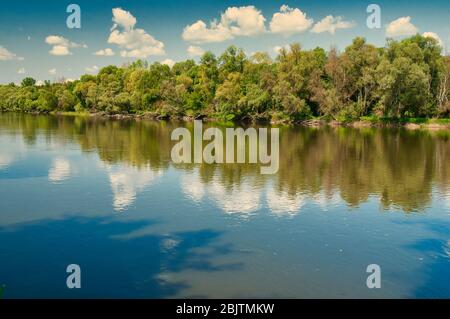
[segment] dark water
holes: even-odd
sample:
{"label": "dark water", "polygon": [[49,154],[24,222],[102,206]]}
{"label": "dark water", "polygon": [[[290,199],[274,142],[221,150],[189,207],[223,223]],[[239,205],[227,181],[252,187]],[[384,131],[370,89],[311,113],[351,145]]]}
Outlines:
{"label": "dark water", "polygon": [[[5,285],[4,298],[25,297],[148,297],[152,298],[189,297],[401,297],[450,297],[450,142],[448,133],[397,130],[326,128],[282,128],[280,132],[280,167],[277,175],[261,175],[257,165],[174,165],[170,158],[172,129],[181,124],[146,121],[117,121],[69,117],[29,116],[3,113],[0,117],[0,283]],[[80,265],[82,273],[82,288],[69,290],[66,286],[66,266],[74,263]],[[368,289],[366,267],[370,264],[379,264],[382,272],[382,289]]]}

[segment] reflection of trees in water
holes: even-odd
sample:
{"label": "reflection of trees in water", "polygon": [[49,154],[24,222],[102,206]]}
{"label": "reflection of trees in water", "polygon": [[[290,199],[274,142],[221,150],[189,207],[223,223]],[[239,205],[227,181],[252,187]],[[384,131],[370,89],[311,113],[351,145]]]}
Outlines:
{"label": "reflection of trees in water", "polygon": [[[231,194],[239,194],[247,185],[255,192],[260,191],[269,180],[273,181],[273,188],[277,196],[295,200],[301,194],[316,197],[332,198],[336,192],[352,207],[364,202],[372,195],[379,196],[383,207],[397,206],[406,211],[420,210],[430,203],[433,184],[443,191],[448,190],[450,158],[449,137],[448,133],[423,131],[409,131],[401,129],[391,129],[309,128],[297,127],[295,128],[282,128],[280,133],[280,166],[278,174],[274,176],[264,176],[259,173],[259,165],[222,164],[218,165],[174,165],[175,168],[191,172],[195,169],[198,176],[195,182],[216,191],[218,197],[228,198]],[[85,152],[95,151],[106,164],[124,163],[140,168],[148,167],[157,171],[169,168],[171,147],[175,144],[169,139],[172,129],[182,124],[152,121],[116,120],[108,120],[100,118],[76,117],[29,116],[21,114],[3,114],[0,118],[0,126],[10,131],[22,134],[27,143],[35,143],[38,133],[43,135],[48,141],[62,143],[77,142]],[[197,187],[198,197],[203,191]],[[188,122],[187,127],[192,130],[192,124]]]}
{"label": "reflection of trees in water", "polygon": [[[305,192],[314,194],[321,190],[328,194],[332,194],[334,190],[339,190],[342,198],[352,207],[366,201],[370,195],[378,195],[384,208],[395,205],[407,211],[421,209],[431,201],[432,181],[442,187],[446,186],[448,181],[446,173],[449,162],[447,139],[432,132],[378,129],[358,129],[339,128],[307,129],[301,128],[284,131],[280,142],[281,148],[279,178],[279,187],[285,187],[290,192]],[[283,145],[290,145],[286,149]]]}

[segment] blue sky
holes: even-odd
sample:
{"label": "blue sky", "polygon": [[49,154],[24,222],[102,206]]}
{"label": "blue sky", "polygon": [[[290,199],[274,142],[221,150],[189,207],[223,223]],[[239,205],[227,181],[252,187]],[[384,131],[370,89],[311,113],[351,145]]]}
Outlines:
{"label": "blue sky", "polygon": [[[202,51],[210,50],[219,55],[231,43],[241,47],[249,54],[258,51],[266,51],[275,56],[274,48],[298,41],[307,49],[319,46],[327,49],[333,46],[343,49],[357,36],[364,36],[369,42],[383,47],[387,36],[401,39],[409,34],[429,32],[440,38],[444,47],[450,47],[450,2],[441,0],[419,1],[415,0],[387,1],[328,0],[300,1],[221,1],[210,0],[180,1],[135,1],[75,0],[71,1],[51,0],[44,1],[28,0],[6,1],[2,0],[0,14],[0,83],[19,82],[24,76],[31,76],[39,80],[55,80],[61,77],[74,79],[85,73],[94,73],[103,66],[111,64],[118,65],[137,58],[168,63],[189,58],[197,59]],[[66,25],[66,6],[76,2],[81,8],[81,29],[69,29]],[[366,25],[366,8],[371,2],[381,6],[381,29],[369,29]],[[97,55],[93,53],[106,49],[113,56]],[[117,26],[111,31],[114,17]],[[113,16],[113,8],[122,8],[116,11]]]}

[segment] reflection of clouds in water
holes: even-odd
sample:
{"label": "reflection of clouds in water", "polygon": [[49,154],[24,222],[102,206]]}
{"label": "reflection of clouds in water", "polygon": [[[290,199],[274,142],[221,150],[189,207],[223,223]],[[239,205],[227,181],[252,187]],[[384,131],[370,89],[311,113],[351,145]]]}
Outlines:
{"label": "reflection of clouds in water", "polygon": [[442,191],[442,197],[445,202],[448,207],[450,207],[450,189],[445,189],[447,190]]}
{"label": "reflection of clouds in water", "polygon": [[181,187],[184,194],[191,199],[197,202],[201,201],[205,194],[205,187],[201,181],[198,175],[199,174],[184,174],[181,178]]}
{"label": "reflection of clouds in water", "polygon": [[17,137],[19,136],[14,136],[0,135],[0,170],[5,169],[11,165],[11,164],[20,159],[23,158],[27,150],[27,147],[22,138]]}
{"label": "reflection of clouds in water", "polygon": [[52,165],[49,171],[48,176],[49,181],[53,183],[58,183],[68,179],[70,176],[71,171],[71,167],[69,162],[67,159],[61,158],[55,158],[52,163]]}
{"label": "reflection of clouds in water", "polygon": [[193,173],[183,175],[181,179],[181,187],[184,194],[189,198],[197,202],[198,202],[207,196],[213,199],[217,206],[226,213],[243,213],[245,214],[253,212],[259,208],[260,200],[260,191],[255,189],[247,183],[242,183],[239,185],[234,185],[227,187],[221,182],[219,177],[215,176],[211,182],[206,183],[202,182],[198,174],[198,170]]}
{"label": "reflection of clouds in water", "polygon": [[[200,202],[210,197],[218,207],[226,213],[234,213],[249,214],[259,209],[261,200],[262,189],[250,180],[244,181],[238,184],[226,185],[221,181],[220,176],[216,175],[210,182],[203,182],[199,175],[198,169],[189,174],[184,174],[181,178],[181,188],[186,197],[196,202]],[[285,190],[279,191],[272,186],[268,186],[266,192],[266,206],[271,213],[277,216],[294,216],[300,213],[301,209],[308,201],[316,204],[323,210],[328,210],[332,206],[339,205],[341,201],[340,195],[333,191],[329,193],[323,191],[313,195],[309,195],[302,193],[291,193]]]}
{"label": "reflection of clouds in water", "polygon": [[0,170],[3,169],[7,168],[14,160],[14,157],[12,155],[8,154],[0,154]]}
{"label": "reflection of clouds in water", "polygon": [[243,183],[239,185],[233,185],[230,187],[226,187],[215,179],[209,186],[208,190],[212,197],[223,211],[227,213],[251,213],[259,208],[260,200],[260,190],[256,190],[251,186],[246,183]]}
{"label": "reflection of clouds in water", "polygon": [[162,175],[162,171],[155,171],[148,168],[138,169],[138,168],[123,166],[107,166],[107,169],[114,199],[113,200],[113,206],[116,211],[122,211],[132,204],[136,200],[136,195],[144,190],[148,186],[154,182],[158,177]]}
{"label": "reflection of clouds in water", "polygon": [[174,249],[180,244],[180,240],[178,239],[170,238],[166,238],[161,241],[161,247],[162,251],[167,252],[168,252]]}
{"label": "reflection of clouds in water", "polygon": [[272,213],[278,216],[293,216],[299,214],[301,208],[305,203],[306,197],[302,194],[298,194],[292,195],[285,191],[277,191],[274,189],[268,189],[266,194],[268,208],[270,209]]}
{"label": "reflection of clouds in water", "polygon": [[333,193],[328,194],[321,192],[312,196],[312,201],[319,206],[322,210],[326,211],[331,207],[329,206],[334,206],[339,205],[342,201],[338,192],[336,191],[331,192]]}

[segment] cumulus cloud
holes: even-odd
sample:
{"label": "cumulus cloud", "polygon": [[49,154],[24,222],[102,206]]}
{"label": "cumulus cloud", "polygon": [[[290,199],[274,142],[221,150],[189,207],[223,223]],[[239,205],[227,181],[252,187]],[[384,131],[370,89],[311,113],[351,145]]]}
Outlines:
{"label": "cumulus cloud", "polygon": [[116,28],[119,25],[123,27],[125,29],[129,30],[133,29],[137,21],[136,19],[131,13],[120,8],[114,8],[112,9],[113,15],[113,22],[115,23],[112,29]]}
{"label": "cumulus cloud", "polygon": [[107,49],[103,49],[95,52],[94,55],[101,56],[114,56],[115,54],[113,50],[109,48],[105,48]]}
{"label": "cumulus cloud", "polygon": [[205,43],[220,42],[228,40],[233,38],[233,36],[228,28],[224,26],[216,21],[211,22],[209,28],[202,20],[198,20],[198,21],[191,25],[185,27],[183,31],[182,38],[186,41],[197,43]]}
{"label": "cumulus cloud", "polygon": [[230,29],[231,35],[242,36],[249,36],[261,33],[265,31],[265,19],[260,10],[257,9],[253,6],[245,6],[241,7],[231,7],[226,10],[222,15],[221,20],[221,24]]}
{"label": "cumulus cloud", "polygon": [[433,32],[425,32],[421,35],[424,37],[429,37],[434,39],[438,42],[439,46],[443,47],[444,45],[442,40],[437,33]]}
{"label": "cumulus cloud", "polygon": [[26,72],[25,68],[21,67],[23,68],[21,68],[16,72],[19,74],[25,74]]}
{"label": "cumulus cloud", "polygon": [[197,46],[192,46],[192,45],[187,48],[187,53],[191,56],[202,56],[204,53],[205,52],[201,47]]}
{"label": "cumulus cloud", "polygon": [[229,7],[221,16],[220,22],[213,20],[208,26],[204,21],[200,20],[192,24],[185,27],[182,34],[182,38],[186,41],[197,43],[204,43],[221,42],[232,39],[236,36],[250,36],[265,32],[265,19],[260,10],[259,10],[253,6],[244,6],[242,7]]}
{"label": "cumulus cloud", "polygon": [[71,55],[72,53],[68,48],[68,47],[58,45],[53,47],[52,48],[49,52],[51,55],[60,56]]}
{"label": "cumulus cloud", "polygon": [[413,35],[417,33],[418,29],[415,25],[411,23],[411,19],[410,15],[405,17],[401,17],[389,23],[389,24],[386,29],[386,36],[390,37],[407,36]]}
{"label": "cumulus cloud", "polygon": [[311,27],[313,23],[313,19],[308,18],[304,12],[297,8],[291,8],[285,4],[280,7],[280,12],[275,13],[272,17],[270,24],[270,31],[274,33],[279,33],[287,35],[304,32]]}
{"label": "cumulus cloud", "polygon": [[57,71],[56,68],[51,68],[53,69],[49,69],[48,72],[48,73],[52,75],[56,75]]}
{"label": "cumulus cloud", "polygon": [[18,57],[15,53],[11,52],[2,46],[0,46],[0,61],[15,60],[23,60],[23,57]]}
{"label": "cumulus cloud", "polygon": [[336,30],[341,29],[347,29],[351,28],[355,26],[355,22],[344,21],[342,17],[338,16],[339,17],[333,17],[332,15],[328,15],[320,21],[315,24],[311,31],[311,32],[315,33],[319,33],[328,32],[331,34],[335,34]]}
{"label": "cumulus cloud", "polygon": [[172,67],[175,63],[176,62],[170,59],[166,59],[160,62],[162,63],[160,64],[167,65],[170,67]]}
{"label": "cumulus cloud", "polygon": [[113,20],[114,24],[108,39],[108,43],[117,45],[123,50],[119,53],[122,57],[141,58],[146,58],[151,55],[165,55],[164,43],[157,40],[143,29],[135,28],[137,20],[131,13],[120,8],[115,8],[111,11],[113,12]]}
{"label": "cumulus cloud", "polygon": [[98,66],[95,65],[91,67],[87,67],[85,68],[86,72],[91,73],[97,73],[99,69]]}
{"label": "cumulus cloud", "polygon": [[54,35],[50,35],[46,37],[45,42],[51,46],[52,46],[52,48],[49,52],[51,55],[60,56],[72,55],[73,53],[69,50],[72,48],[87,48],[87,45],[83,44],[78,44],[74,42],[72,42],[65,38],[61,36]]}
{"label": "cumulus cloud", "polygon": [[284,49],[287,51],[291,50],[290,49],[289,45],[287,44],[283,46],[276,46],[273,48],[273,52],[276,52],[274,53],[279,54],[283,48]]}

